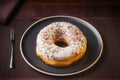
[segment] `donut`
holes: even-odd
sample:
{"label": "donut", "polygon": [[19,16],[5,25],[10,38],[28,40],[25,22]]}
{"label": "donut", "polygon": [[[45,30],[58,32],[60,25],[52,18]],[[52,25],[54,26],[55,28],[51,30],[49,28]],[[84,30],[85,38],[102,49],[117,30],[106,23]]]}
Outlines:
{"label": "donut", "polygon": [[[85,54],[87,47],[87,40],[85,36],[81,30],[76,26],[68,22],[55,22],[51,23],[42,29],[40,31],[37,36],[36,43],[36,54],[41,60],[47,64],[58,67],[61,67],[68,66],[82,58]],[[55,44],[57,43],[60,42],[66,44],[66,46],[61,46]]]}

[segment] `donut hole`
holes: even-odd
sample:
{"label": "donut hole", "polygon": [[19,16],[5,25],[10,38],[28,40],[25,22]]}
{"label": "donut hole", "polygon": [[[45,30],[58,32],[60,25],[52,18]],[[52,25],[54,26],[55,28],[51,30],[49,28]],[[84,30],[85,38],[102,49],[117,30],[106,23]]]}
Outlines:
{"label": "donut hole", "polygon": [[54,45],[56,45],[60,47],[67,47],[68,45],[68,44],[62,41],[58,41],[54,43],[56,44]]}

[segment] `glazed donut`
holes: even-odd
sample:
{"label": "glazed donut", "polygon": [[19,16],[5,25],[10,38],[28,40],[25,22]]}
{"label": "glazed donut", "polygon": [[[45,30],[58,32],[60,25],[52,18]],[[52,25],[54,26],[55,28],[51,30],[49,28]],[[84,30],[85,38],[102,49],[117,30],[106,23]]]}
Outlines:
{"label": "glazed donut", "polygon": [[[37,36],[36,45],[36,53],[39,58],[46,63],[50,65],[55,66],[61,67],[70,65],[78,60],[84,56],[87,46],[87,40],[83,33],[82,33],[78,27],[68,22],[54,22],[41,29]],[[62,42],[66,44],[68,45],[64,47],[63,47],[56,45],[57,44],[54,44],[58,42]]]}

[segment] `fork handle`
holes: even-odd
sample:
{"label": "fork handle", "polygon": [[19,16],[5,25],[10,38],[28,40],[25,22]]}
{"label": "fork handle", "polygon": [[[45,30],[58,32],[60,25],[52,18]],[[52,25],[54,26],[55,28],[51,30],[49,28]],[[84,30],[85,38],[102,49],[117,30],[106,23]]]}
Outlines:
{"label": "fork handle", "polygon": [[14,55],[14,50],[13,43],[11,43],[11,55],[9,68],[14,69],[15,68],[15,64]]}

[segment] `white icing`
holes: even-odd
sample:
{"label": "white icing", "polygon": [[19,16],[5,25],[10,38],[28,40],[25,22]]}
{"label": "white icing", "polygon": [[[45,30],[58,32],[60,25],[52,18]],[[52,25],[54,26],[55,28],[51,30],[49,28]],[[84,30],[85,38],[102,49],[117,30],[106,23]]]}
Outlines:
{"label": "white icing", "polygon": [[[86,39],[82,32],[74,25],[70,24],[72,23],[64,22],[56,22],[52,23],[48,25],[41,30],[40,31],[38,34],[37,38],[37,42],[36,42],[39,49],[40,54],[46,58],[49,59],[59,60],[63,60],[74,56],[78,54],[80,54],[80,53],[84,46],[85,48],[86,46]],[[61,38],[65,39],[68,43],[68,46],[66,47],[60,47],[56,45],[55,46],[55,41],[61,39]]]}

